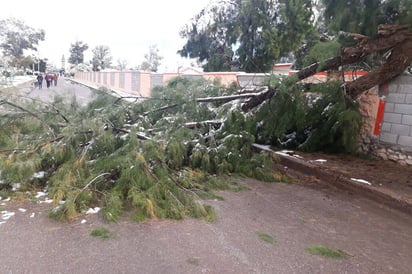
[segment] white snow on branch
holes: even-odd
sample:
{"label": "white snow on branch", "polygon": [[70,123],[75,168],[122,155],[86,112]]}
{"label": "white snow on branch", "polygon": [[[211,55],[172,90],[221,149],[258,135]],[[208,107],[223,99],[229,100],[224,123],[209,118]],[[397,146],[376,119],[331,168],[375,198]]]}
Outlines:
{"label": "white snow on branch", "polygon": [[268,151],[274,152],[273,151],[270,147],[269,145],[262,145],[254,143],[253,145],[252,143],[252,146],[257,148],[261,150]]}

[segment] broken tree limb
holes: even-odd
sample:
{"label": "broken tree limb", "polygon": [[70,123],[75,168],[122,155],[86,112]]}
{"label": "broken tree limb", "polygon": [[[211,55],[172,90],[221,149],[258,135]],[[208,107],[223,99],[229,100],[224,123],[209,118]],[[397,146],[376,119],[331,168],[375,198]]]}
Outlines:
{"label": "broken tree limb", "polygon": [[208,121],[192,122],[185,123],[185,127],[191,129],[192,129],[203,126],[207,125],[207,126],[211,125],[218,128],[219,127],[221,126],[222,122],[221,120],[206,120]]}
{"label": "broken tree limb", "polygon": [[234,95],[222,96],[214,97],[198,98],[197,97],[196,102],[200,103],[207,102],[220,102],[224,103],[235,100],[240,99],[247,99],[253,97],[259,96],[261,93],[265,93],[266,91],[267,90],[255,93],[247,93]]}
{"label": "broken tree limb", "polygon": [[41,148],[49,144],[60,141],[61,140],[65,137],[64,136],[60,136],[56,138],[45,142],[41,144],[36,145],[33,149],[25,148],[24,148],[4,149],[0,150],[0,155],[1,153],[10,152],[15,152],[19,151],[26,152],[30,154],[32,154],[36,152]]}
{"label": "broken tree limb", "polygon": [[404,43],[412,38],[412,34],[408,29],[406,25],[380,25],[376,36],[370,38],[360,34],[349,33],[348,36],[356,36],[360,40],[356,46],[352,47],[343,48],[341,52],[341,56],[332,57],[321,63],[315,63],[303,69],[296,73],[297,80],[301,80],[311,76],[320,71],[334,70],[338,70],[340,66],[356,63],[362,61],[370,54],[376,52],[393,48]]}
{"label": "broken tree limb", "polygon": [[2,100],[1,99],[0,104],[7,104],[13,107],[21,110],[29,114],[43,122],[39,116],[32,112],[20,106],[10,102],[6,100]]}
{"label": "broken tree limb", "polygon": [[[115,134],[123,133],[128,134],[130,133],[130,130],[125,129],[113,126],[112,127],[112,132]],[[136,133],[137,138],[141,140],[151,140],[151,138],[147,136],[142,133]],[[110,126],[106,123],[103,128],[105,130],[109,130]]]}
{"label": "broken tree limb", "polygon": [[178,104],[175,104],[171,105],[167,105],[157,109],[146,112],[142,114],[142,116],[146,116],[151,113],[161,111],[163,111],[174,108],[180,105]]}
{"label": "broken tree limb", "polygon": [[48,141],[41,144],[36,145],[36,147],[30,151],[29,150],[29,154],[32,154],[36,152],[41,148],[49,144],[51,144],[55,142],[57,142],[63,139],[66,136],[60,136],[58,137]]}
{"label": "broken tree limb", "polygon": [[245,112],[247,112],[253,108],[259,105],[266,100],[267,100],[273,97],[275,94],[277,90],[273,88],[270,87],[269,89],[264,92],[262,92],[255,96],[242,105],[241,109]]}
{"label": "broken tree limb", "polygon": [[380,25],[378,28],[378,34],[371,38],[359,34],[348,33],[347,35],[357,38],[359,41],[357,45],[353,47],[343,48],[341,52],[341,56],[337,56],[329,59],[322,63],[315,63],[303,69],[296,73],[297,81],[302,80],[313,75],[319,71],[338,70],[341,66],[356,63],[362,61],[370,54],[384,50],[389,50],[389,56],[385,64],[365,75],[351,82],[347,82],[344,86],[345,92],[354,99],[367,90],[374,86],[386,83],[403,73],[412,62],[412,32],[408,29],[409,25]]}
{"label": "broken tree limb", "polygon": [[151,140],[151,138],[147,136],[142,133],[136,133],[137,138],[141,140]]}
{"label": "broken tree limb", "polygon": [[387,83],[398,76],[401,75],[412,62],[412,38],[403,43],[398,45],[394,47],[386,63],[381,66],[375,70],[370,72],[366,75],[355,80],[351,82],[347,82],[344,87],[346,91],[352,98],[356,98],[365,91],[375,86]]}

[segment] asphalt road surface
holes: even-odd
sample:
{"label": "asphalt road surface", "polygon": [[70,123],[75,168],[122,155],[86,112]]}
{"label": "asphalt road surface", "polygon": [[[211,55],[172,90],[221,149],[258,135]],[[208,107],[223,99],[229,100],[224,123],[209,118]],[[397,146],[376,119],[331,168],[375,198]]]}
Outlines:
{"label": "asphalt road surface", "polygon": [[[6,202],[2,208],[3,214],[13,215],[0,225],[0,241],[2,248],[0,255],[0,273],[406,273],[412,273],[412,222],[411,217],[377,205],[373,202],[330,190],[321,190],[298,184],[289,185],[277,183],[268,184],[252,180],[242,180],[249,190],[238,192],[218,192],[225,200],[204,201],[216,209],[218,217],[214,223],[196,219],[186,219],[182,221],[164,220],[154,220],[138,223],[126,217],[119,223],[108,223],[102,220],[99,214],[81,216],[70,222],[56,222],[46,215],[53,205],[27,202]],[[305,250],[315,244],[344,251],[348,257],[341,259],[332,259],[310,254]],[[90,236],[91,231],[103,227],[112,233],[107,240]],[[259,237],[259,233],[271,236],[274,243],[265,242]]]}

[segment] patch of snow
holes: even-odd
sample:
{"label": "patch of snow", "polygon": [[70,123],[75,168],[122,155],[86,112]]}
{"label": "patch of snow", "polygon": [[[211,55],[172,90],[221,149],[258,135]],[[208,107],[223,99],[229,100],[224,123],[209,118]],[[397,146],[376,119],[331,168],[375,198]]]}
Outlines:
{"label": "patch of snow", "polygon": [[87,220],[83,219],[81,222],[81,224],[86,224],[87,222]]}
{"label": "patch of snow", "polygon": [[328,161],[324,159],[318,159],[314,161],[322,164],[323,164]]}
{"label": "patch of snow", "polygon": [[11,200],[12,199],[9,197],[4,200],[2,201],[7,202]]}
{"label": "patch of snow", "polygon": [[322,115],[323,115],[334,105],[331,103],[329,103],[324,109],[321,114]]}
{"label": "patch of snow", "polygon": [[289,154],[285,153],[282,151],[277,151],[274,153],[282,156],[291,156]]}
{"label": "patch of snow", "polygon": [[293,154],[294,156],[294,151],[287,150],[283,150],[281,151],[277,151],[274,153],[282,156],[287,156],[292,157]]}
{"label": "patch of snow", "polygon": [[46,173],[45,171],[38,171],[40,172],[35,172],[32,177],[34,179],[41,179],[45,177]]}
{"label": "patch of snow", "polygon": [[30,216],[30,218],[34,218],[35,217],[35,213],[33,212]]}
{"label": "patch of snow", "polygon": [[0,225],[6,223],[6,221],[0,221]]}
{"label": "patch of snow", "polygon": [[128,139],[129,135],[130,134],[123,134],[125,135],[121,135],[120,138],[122,140],[126,141]]}
{"label": "patch of snow", "polygon": [[34,197],[39,198],[47,195],[47,193],[43,192],[37,192],[37,195]]}
{"label": "patch of snow", "polygon": [[351,180],[356,182],[363,183],[369,185],[373,185],[371,183],[365,180],[361,179],[351,178]]}
{"label": "patch of snow", "polygon": [[293,133],[286,134],[284,138],[286,139],[286,141],[282,141],[279,137],[278,139],[278,142],[283,146],[287,146],[288,144],[296,139],[296,132],[291,132]]}
{"label": "patch of snow", "polygon": [[254,143],[254,144],[251,145],[259,149],[267,151],[272,151],[269,145],[262,145]]}
{"label": "patch of snow", "polygon": [[15,215],[15,212],[5,211],[1,211],[1,217],[3,220],[7,220],[11,217]]}
{"label": "patch of snow", "polygon": [[15,183],[13,184],[12,185],[12,191],[16,191],[17,190],[21,187],[21,183]]}
{"label": "patch of snow", "polygon": [[49,204],[53,202],[53,199],[52,199],[47,198],[43,201],[38,202],[41,204],[41,203],[45,203]]}
{"label": "patch of snow", "polygon": [[97,207],[93,208],[89,208],[86,212],[86,214],[95,214],[99,212],[101,208]]}
{"label": "patch of snow", "polygon": [[27,211],[27,210],[23,208],[22,208],[17,209],[21,212],[23,212],[23,213]]}

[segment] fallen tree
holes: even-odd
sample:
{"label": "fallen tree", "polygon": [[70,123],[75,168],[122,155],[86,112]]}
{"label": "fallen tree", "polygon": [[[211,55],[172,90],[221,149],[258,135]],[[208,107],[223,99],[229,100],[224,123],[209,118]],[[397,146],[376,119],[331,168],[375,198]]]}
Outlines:
{"label": "fallen tree", "polygon": [[[369,55],[385,51],[386,61],[383,65],[352,81],[346,82],[344,78],[342,87],[345,93],[353,99],[355,99],[361,94],[372,87],[386,83],[400,75],[412,64],[412,33],[408,27],[410,25],[379,25],[377,35],[373,37],[368,37],[360,34],[350,33],[346,34],[358,41],[357,46],[342,48],[340,56],[332,57],[322,62],[318,62],[311,65],[298,71],[295,75],[291,76],[296,81],[290,81],[296,84],[300,81],[312,76],[321,71],[342,71],[346,65],[356,64],[365,60]],[[242,107],[243,111],[247,112],[274,96],[276,87],[271,87],[270,89],[256,96],[252,96]]]}
{"label": "fallen tree", "polygon": [[[278,84],[265,89],[243,94],[215,83],[202,83],[180,78],[173,81],[166,87],[156,91],[155,97],[165,99],[136,101],[120,100],[99,89],[97,98],[85,107],[57,100],[53,105],[53,112],[44,113],[41,104],[21,105],[7,99],[1,99],[2,108],[17,109],[25,114],[3,116],[0,120],[0,183],[8,186],[21,181],[23,191],[35,191],[46,187],[56,207],[51,214],[57,218],[73,218],[90,207],[102,207],[104,216],[110,220],[118,220],[125,209],[132,209],[135,221],[150,218],[183,218],[187,216],[213,218],[213,210],[197,199],[203,195],[214,195],[207,191],[213,188],[227,189],[232,187],[224,175],[238,174],[266,181],[278,181],[287,180],[272,170],[274,156],[264,152],[256,154],[252,145],[256,143],[274,146],[278,145],[306,150],[334,150],[338,152],[353,152],[360,124],[360,117],[354,100],[345,100],[348,94],[353,99],[374,78],[370,76],[364,80],[343,85],[347,94],[342,94],[342,82],[331,82],[310,86],[311,91],[322,96],[312,99],[303,92],[299,81],[323,69],[330,69],[361,60],[368,54],[381,50],[390,51],[389,64],[402,63],[401,69],[409,60],[410,55],[399,51],[409,49],[410,36],[406,28],[382,28],[381,38],[370,39],[363,36],[351,34],[360,41],[357,46],[342,51],[342,55],[325,62],[315,64],[293,76],[274,81]],[[58,125],[63,119],[66,123],[64,127],[50,125]],[[403,43],[395,45],[388,40]]]}
{"label": "fallen tree", "polygon": [[351,82],[346,82],[343,87],[346,93],[354,99],[358,97],[360,94],[374,86],[386,83],[403,73],[412,62],[412,33],[409,28],[409,25],[379,25],[377,35],[373,37],[368,37],[360,34],[348,33],[347,35],[359,41],[356,46],[352,47],[342,48],[340,56],[336,56],[326,60],[322,63],[315,63],[301,70],[296,74],[297,80],[302,80],[311,76],[320,71],[324,71],[339,70],[342,66],[362,62],[368,55],[383,51],[387,51],[385,55],[388,56],[385,63],[381,66],[371,71],[366,75],[359,78]]}

